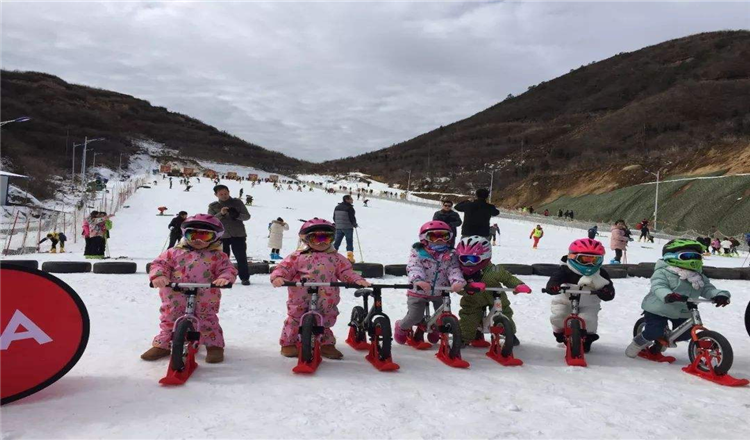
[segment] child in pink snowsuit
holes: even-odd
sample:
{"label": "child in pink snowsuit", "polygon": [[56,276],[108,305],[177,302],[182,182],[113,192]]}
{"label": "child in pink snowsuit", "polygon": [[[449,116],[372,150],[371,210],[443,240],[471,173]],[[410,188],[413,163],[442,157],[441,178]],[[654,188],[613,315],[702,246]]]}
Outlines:
{"label": "child in pink snowsuit", "polygon": [[[350,262],[332,247],[335,231],[334,225],[327,221],[315,218],[306,222],[300,230],[299,235],[306,248],[292,253],[279,263],[270,276],[272,284],[276,287],[281,287],[285,281],[297,282],[304,278],[310,282],[331,282],[342,281],[366,287],[370,284],[354,271]],[[310,296],[306,287],[288,287],[287,310],[288,314],[280,337],[281,355],[288,357],[298,357],[297,345],[301,316],[309,310]],[[335,338],[331,330],[339,313],[337,306],[340,300],[339,288],[323,287],[319,289],[318,311],[322,316],[325,329],[321,341],[321,355],[330,359],[339,359],[344,356],[335,348]]]}
{"label": "child in pink snowsuit", "polygon": [[[162,303],[160,309],[160,333],[154,338],[151,349],[142,355],[143,360],[154,360],[169,354],[175,320],[184,314],[186,306],[186,296],[180,292],[176,292],[166,285],[171,282],[200,283],[213,283],[220,286],[235,282],[237,271],[223,250],[220,238],[224,229],[220,221],[211,215],[199,214],[185,220],[181,226],[184,237],[176,247],[166,250],[152,262],[149,273],[149,277],[155,287],[160,287],[159,293]],[[207,346],[207,362],[222,362],[225,343],[217,314],[220,307],[221,292],[216,288],[209,289],[199,289],[196,301],[196,312],[200,325],[200,344]]]}

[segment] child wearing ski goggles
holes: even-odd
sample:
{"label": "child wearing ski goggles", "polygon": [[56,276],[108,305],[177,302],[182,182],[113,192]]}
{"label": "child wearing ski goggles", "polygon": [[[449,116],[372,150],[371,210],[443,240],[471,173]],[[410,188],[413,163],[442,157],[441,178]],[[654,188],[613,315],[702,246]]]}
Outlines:
{"label": "child wearing ski goggles", "polygon": [[569,260],[573,260],[583,265],[590,266],[600,266],[603,262],[603,256],[599,255],[583,254],[569,254],[568,257]]}
{"label": "child wearing ski goggles", "polygon": [[305,235],[303,239],[305,242],[312,246],[315,245],[323,245],[330,246],[333,242],[335,237],[335,233],[324,231],[314,231],[316,232],[311,232]]}
{"label": "child wearing ski goggles", "polygon": [[450,231],[437,230],[435,231],[429,231],[425,234],[425,238],[428,242],[433,243],[441,242],[442,241],[447,243],[451,239],[453,235]]}
{"label": "child wearing ski goggles", "polygon": [[188,242],[195,242],[197,241],[205,243],[210,243],[214,242],[218,238],[215,232],[211,230],[193,229],[186,229],[184,234],[185,238]]}

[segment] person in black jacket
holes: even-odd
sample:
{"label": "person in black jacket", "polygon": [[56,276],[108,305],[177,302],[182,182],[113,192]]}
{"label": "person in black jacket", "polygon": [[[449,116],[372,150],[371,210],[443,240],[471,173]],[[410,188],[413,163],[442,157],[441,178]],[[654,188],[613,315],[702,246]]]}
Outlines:
{"label": "person in black jacket", "polygon": [[451,247],[454,247],[458,226],[461,226],[462,221],[458,213],[453,210],[453,202],[450,200],[444,200],[442,203],[442,209],[434,213],[433,220],[438,221],[442,221],[449,225],[453,233],[453,236],[451,240]]}
{"label": "person in black jacket", "polygon": [[180,211],[177,216],[174,217],[169,224],[168,227],[170,229],[169,244],[168,248],[172,248],[182,237],[181,225],[187,217],[187,212],[183,211]]}
{"label": "person in black jacket", "polygon": [[[561,284],[567,284],[576,288],[579,284],[591,290],[591,294],[581,295],[579,302],[579,315],[584,321],[586,325],[586,330],[584,342],[584,351],[589,353],[592,343],[599,339],[597,332],[598,324],[598,313],[601,308],[601,301],[611,301],[615,295],[615,290],[610,277],[605,269],[600,267],[603,262],[604,248],[599,241],[588,239],[580,239],[571,244],[568,255],[563,256],[561,260],[564,264],[560,265],[551,276],[546,286],[547,293],[555,296],[551,304],[551,315],[550,320],[555,338],[560,343],[564,343],[564,321],[571,312],[571,303],[568,295],[561,295]],[[586,259],[593,257],[600,256],[597,262],[591,262]]]}
{"label": "person in black jacket", "polygon": [[455,205],[455,211],[464,212],[464,220],[461,232],[462,237],[471,236],[481,236],[490,239],[490,217],[499,215],[499,210],[493,205],[487,202],[489,195],[489,190],[482,188],[476,191],[476,198],[471,201],[463,201]]}
{"label": "person in black jacket", "polygon": [[335,207],[333,215],[334,223],[336,228],[335,235],[334,248],[338,251],[342,241],[345,237],[346,241],[347,258],[351,263],[355,262],[353,250],[353,238],[354,228],[358,228],[355,212],[353,205],[353,198],[349,195],[345,195],[340,203]]}

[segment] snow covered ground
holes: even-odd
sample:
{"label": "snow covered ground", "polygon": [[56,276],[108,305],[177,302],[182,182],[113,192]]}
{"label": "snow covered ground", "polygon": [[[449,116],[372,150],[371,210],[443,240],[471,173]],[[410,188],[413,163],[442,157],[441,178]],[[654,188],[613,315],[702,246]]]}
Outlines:
{"label": "snow covered ground", "polygon": [[[588,356],[589,368],[567,367],[563,361],[564,349],[553,340],[548,319],[550,297],[540,292],[547,279],[536,276],[520,277],[532,287],[533,294],[511,297],[522,343],[515,354],[526,363],[520,367],[504,367],[485,357],[483,349],[466,349],[463,356],[473,365],[467,370],[452,369],[439,362],[432,353],[396,346],[392,354],[402,370],[391,373],[378,372],[344,342],[349,312],[357,301],[345,290],[339,307],[341,315],[335,329],[344,361],[325,361],[313,377],[294,376],[291,370],[297,361],[280,357],[278,339],[285,314],[286,289],[272,289],[266,275],[252,276],[253,285],[225,291],[220,315],[227,343],[225,363],[207,366],[199,355],[199,368],[184,387],[166,389],[157,384],[166,371],[167,361],[148,363],[138,359],[158,330],[158,292],[149,288],[144,266],[164,248],[170,216],[158,217],[156,207],[166,205],[172,215],[178,211],[203,212],[214,198],[207,178],[186,193],[176,180],[172,191],[165,180],[150,189],[140,189],[115,218],[110,243],[111,257],[126,256],[140,265],[135,275],[57,274],[81,295],[91,315],[91,337],[85,355],[71,372],[46,390],[1,408],[3,439],[32,438],[324,438],[603,438],[749,438],[750,389],[729,389],[687,375],[679,369],[688,363],[686,344],[670,351],[679,360],[671,366],[626,358],[623,353],[649,283],[647,279],[614,280],[618,297],[602,306],[598,341]],[[288,254],[296,244],[297,218],[330,217],[341,195],[291,191],[275,192],[268,183],[252,189],[249,183],[228,182],[235,197],[241,186],[256,199],[247,223],[249,256],[267,259],[267,224],[279,216],[292,224],[281,253]],[[367,209],[356,203],[364,260],[386,264],[404,263],[421,223],[432,218],[432,209],[373,199]],[[534,223],[497,219],[503,233],[494,261],[498,263],[557,263],[570,241],[586,234],[580,229],[547,226],[539,250],[532,250],[528,235]],[[744,329],[743,314],[748,298],[748,281],[715,281],[716,285],[733,292],[733,303],[727,308],[702,307],[706,326],[722,333],[734,344],[734,376],[750,377],[750,339]],[[395,322],[406,312],[404,293],[386,291],[383,308]],[[650,247],[632,243],[628,255],[631,263],[657,260],[662,242]],[[29,256],[41,260],[81,260],[82,242],[68,244],[69,255],[42,254]],[[738,266],[743,260],[715,257],[706,264],[717,266]]]}

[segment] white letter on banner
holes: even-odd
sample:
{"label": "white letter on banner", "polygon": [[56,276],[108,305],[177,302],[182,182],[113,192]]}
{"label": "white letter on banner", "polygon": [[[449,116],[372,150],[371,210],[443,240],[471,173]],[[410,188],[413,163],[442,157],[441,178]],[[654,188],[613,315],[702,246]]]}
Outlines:
{"label": "white letter on banner", "polygon": [[[14,341],[28,339],[34,339],[40,345],[52,342],[52,339],[32,321],[19,310],[16,310],[10,321],[0,336],[0,350],[7,350],[10,344]],[[25,327],[26,331],[16,332],[20,326]]]}

